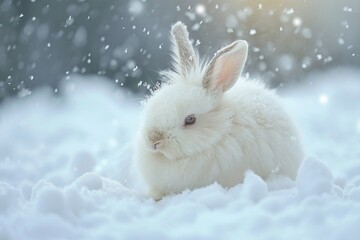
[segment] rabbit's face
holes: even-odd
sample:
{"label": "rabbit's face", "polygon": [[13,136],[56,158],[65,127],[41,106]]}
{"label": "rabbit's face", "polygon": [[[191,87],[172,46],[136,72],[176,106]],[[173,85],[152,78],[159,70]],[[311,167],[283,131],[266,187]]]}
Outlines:
{"label": "rabbit's face", "polygon": [[224,133],[230,129],[231,121],[228,114],[225,109],[219,106],[217,101],[207,94],[203,88],[199,85],[185,82],[178,83],[166,86],[161,89],[152,96],[145,105],[143,131],[143,137],[148,149],[155,154],[163,154],[167,159],[174,160],[181,158],[185,158],[203,152],[209,148],[213,147],[222,138]]}
{"label": "rabbit's face", "polygon": [[172,27],[171,33],[173,45],[173,69],[163,75],[170,84],[162,87],[149,99],[145,107],[141,135],[141,139],[145,144],[148,150],[155,154],[162,154],[170,161],[193,156],[197,154],[208,154],[210,149],[215,149],[218,145],[231,130],[233,113],[230,106],[221,100],[224,92],[232,87],[240,76],[246,60],[248,46],[245,41],[237,41],[219,50],[207,64],[201,65],[188,37],[186,26],[179,22]]}

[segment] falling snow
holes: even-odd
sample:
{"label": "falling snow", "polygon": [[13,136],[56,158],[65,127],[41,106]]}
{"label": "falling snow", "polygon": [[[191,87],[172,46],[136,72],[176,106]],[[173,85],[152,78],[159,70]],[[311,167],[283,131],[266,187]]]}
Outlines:
{"label": "falling snow", "polygon": [[[232,0],[195,2],[191,1],[138,0],[120,1],[37,1],[3,0],[0,6],[0,239],[155,239],[182,238],[205,239],[253,239],[291,239],[298,235],[308,239],[355,239],[359,236],[360,186],[359,144],[360,128],[359,101],[360,31],[358,25],[360,18],[358,0],[340,1],[320,0],[297,4],[283,0],[275,1]],[[169,30],[176,21],[183,21],[188,27],[192,44],[203,59],[210,59],[218,49],[238,39],[246,40],[249,44],[248,59],[243,76],[256,78],[277,91],[284,99],[284,104],[296,121],[302,134],[307,156],[315,155],[319,158],[307,157],[295,182],[281,178],[266,182],[251,172],[247,174],[244,183],[231,189],[224,189],[217,184],[166,198],[158,203],[143,195],[142,186],[131,166],[132,142],[141,113],[140,100],[161,86],[158,72],[171,66]]]}

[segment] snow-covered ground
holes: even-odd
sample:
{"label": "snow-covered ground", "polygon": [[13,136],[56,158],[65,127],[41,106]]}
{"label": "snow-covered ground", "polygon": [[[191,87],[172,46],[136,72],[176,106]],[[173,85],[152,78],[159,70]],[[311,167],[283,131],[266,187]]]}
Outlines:
{"label": "snow-covered ground", "polygon": [[138,193],[143,188],[131,166],[131,143],[140,113],[138,100],[119,90],[111,83],[92,77],[73,77],[62,82],[62,98],[55,98],[50,90],[45,89],[33,92],[29,97],[7,100],[0,107],[0,240],[83,239],[306,239],[358,239],[360,235],[360,71],[345,69],[311,75],[302,85],[289,87],[280,91],[286,105],[301,129],[306,152],[309,157],[303,163],[295,183],[285,179],[274,179],[267,183],[251,172],[247,174],[244,183],[231,189],[224,189],[216,184],[190,192],[168,197],[156,202]]}

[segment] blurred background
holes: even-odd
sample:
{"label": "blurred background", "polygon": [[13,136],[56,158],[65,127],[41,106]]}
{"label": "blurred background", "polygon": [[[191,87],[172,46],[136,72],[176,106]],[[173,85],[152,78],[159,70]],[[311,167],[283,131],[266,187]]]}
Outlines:
{"label": "blurred background", "polygon": [[171,25],[177,21],[182,21],[188,26],[193,43],[199,50],[201,56],[211,57],[219,48],[237,39],[246,39],[250,45],[249,59],[245,71],[254,77],[261,77],[272,87],[285,87],[302,81],[307,74],[326,69],[346,66],[360,68],[360,27],[360,0],[354,0],[220,0],[195,1],[135,0],[51,0],[0,0],[0,101],[10,96],[21,97],[29,96],[38,87],[50,87],[54,94],[61,94],[58,88],[59,82],[73,74],[106,76],[104,81],[114,81],[118,87],[132,93],[145,94],[158,78],[157,72],[169,66],[169,32]]}

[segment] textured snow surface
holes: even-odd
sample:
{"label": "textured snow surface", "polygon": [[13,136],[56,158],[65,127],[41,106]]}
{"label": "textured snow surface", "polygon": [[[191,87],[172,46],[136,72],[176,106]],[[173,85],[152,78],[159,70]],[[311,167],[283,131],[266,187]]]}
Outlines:
{"label": "textured snow surface", "polygon": [[266,182],[251,172],[247,173],[243,184],[227,190],[216,184],[193,191],[186,191],[181,194],[167,197],[157,203],[141,194],[142,185],[131,165],[131,146],[140,114],[138,99],[133,99],[110,83],[93,77],[73,77],[63,82],[61,90],[63,98],[55,98],[48,89],[39,90],[24,99],[11,99],[0,105],[0,240],[82,239],[307,239],[359,239],[360,230],[360,72],[346,69],[312,75],[301,85],[289,86],[287,90],[279,90],[287,107],[300,127],[307,155],[295,182],[285,178],[276,177]]}

